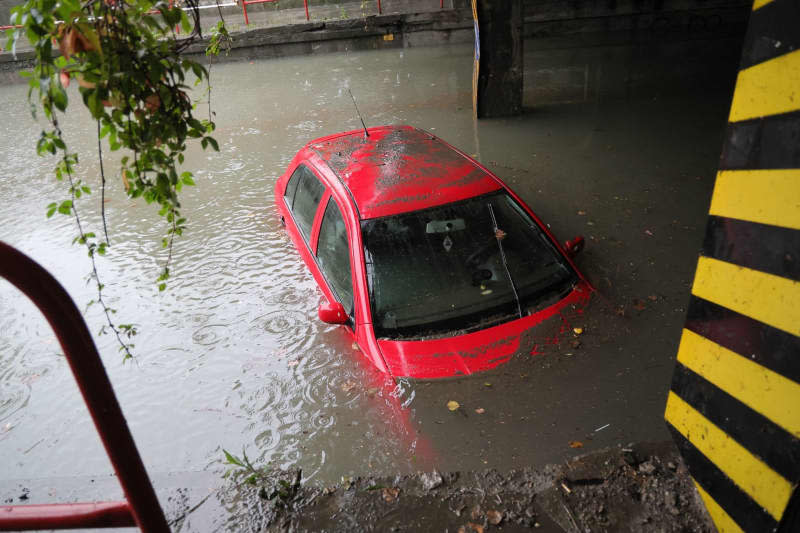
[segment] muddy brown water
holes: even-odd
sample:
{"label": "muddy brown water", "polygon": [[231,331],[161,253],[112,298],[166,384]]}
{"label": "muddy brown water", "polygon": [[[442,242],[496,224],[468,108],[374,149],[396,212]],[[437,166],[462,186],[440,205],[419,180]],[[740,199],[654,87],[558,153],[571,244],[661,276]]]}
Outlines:
{"label": "muddy brown water", "polygon": [[[471,117],[471,46],[362,52],[216,65],[213,69],[213,100],[221,153],[206,153],[191,145],[185,166],[196,173],[197,186],[183,193],[189,231],[177,242],[170,290],[159,294],[154,282],[165,255],[159,244],[165,227],[150,205],[125,199],[116,173],[115,154],[105,154],[110,180],[106,207],[112,246],[100,265],[109,298],[121,321],[139,325],[134,361],[125,365],[109,335],[95,338],[149,472],[223,471],[222,448],[280,468],[301,467],[307,480],[326,484],[360,472],[380,475],[424,469],[461,470],[545,465],[584,451],[632,441],[668,439],[662,414],[696,258],[701,242],[729,101],[736,50],[726,45],[677,66],[673,50],[612,48],[530,51],[526,56],[526,115],[475,124]],[[516,189],[562,241],[582,233],[588,242],[577,263],[600,290],[589,309],[571,325],[585,332],[529,353],[549,331],[535,332],[512,362],[488,373],[444,381],[387,383],[354,349],[342,330],[319,323],[315,314],[321,295],[279,223],[273,204],[273,184],[296,151],[312,138],[360,126],[346,88],[351,88],[368,125],[407,123],[427,129],[481,160]],[[0,282],[0,480],[105,475],[112,472],[53,334],[32,304],[6,282]],[[0,238],[35,258],[61,281],[82,309],[93,296],[85,251],[70,244],[75,232],[71,217],[45,218],[45,205],[65,198],[65,186],[52,178],[53,159],[36,157],[33,145],[42,127],[30,118],[24,85],[0,88]],[[76,104],[65,122],[68,144],[80,154],[80,178],[98,189],[95,127]],[[78,204],[89,227],[99,233],[99,191]],[[84,314],[93,333],[103,325],[97,308]],[[451,399],[461,404],[456,412],[446,408]]]}

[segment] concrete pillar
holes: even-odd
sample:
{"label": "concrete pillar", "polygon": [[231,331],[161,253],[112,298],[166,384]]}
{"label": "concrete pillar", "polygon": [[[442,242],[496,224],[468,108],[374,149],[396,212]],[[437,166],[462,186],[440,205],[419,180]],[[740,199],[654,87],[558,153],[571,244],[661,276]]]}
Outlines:
{"label": "concrete pillar", "polygon": [[669,428],[710,515],[719,531],[800,532],[800,302],[800,59],[800,3],[796,0],[754,0],[714,189],[705,236],[694,279],[665,413]]}
{"label": "concrete pillar", "polygon": [[479,72],[476,91],[476,110],[478,118],[490,118],[517,115],[522,112],[523,73],[523,43],[522,39],[523,13],[521,0],[473,0],[477,16],[480,47]]}

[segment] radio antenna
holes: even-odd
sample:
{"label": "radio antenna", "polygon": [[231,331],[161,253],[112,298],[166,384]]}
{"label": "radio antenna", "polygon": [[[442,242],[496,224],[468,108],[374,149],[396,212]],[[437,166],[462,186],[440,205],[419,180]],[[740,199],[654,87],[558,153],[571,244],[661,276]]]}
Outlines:
{"label": "radio antenna", "polygon": [[366,126],[358,108],[355,99],[352,94],[351,90],[348,87],[348,92],[350,95],[353,102],[358,115],[361,122],[364,130],[365,138],[369,138],[369,134]]}

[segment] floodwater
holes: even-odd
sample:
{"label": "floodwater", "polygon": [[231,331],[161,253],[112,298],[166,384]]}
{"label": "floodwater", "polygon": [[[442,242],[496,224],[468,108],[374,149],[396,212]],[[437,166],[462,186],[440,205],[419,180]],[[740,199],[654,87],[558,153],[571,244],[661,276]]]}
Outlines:
{"label": "floodwater", "polygon": [[[517,118],[474,123],[471,117],[471,46],[359,52],[214,65],[212,98],[221,153],[207,153],[191,145],[185,167],[195,173],[197,185],[183,191],[188,230],[176,243],[169,290],[159,294],[154,281],[166,256],[159,241],[167,228],[152,206],[124,198],[113,154],[106,153],[105,170],[110,177],[106,205],[111,247],[99,270],[119,322],[136,324],[135,361],[124,363],[110,335],[95,339],[149,473],[224,471],[222,448],[260,465],[302,468],[306,480],[325,484],[360,473],[386,474],[436,468],[446,470],[540,466],[581,452],[632,441],[668,439],[662,414],[714,177],[738,53],[734,43],[669,48],[604,48],[526,51],[526,114]],[[408,123],[429,130],[481,160],[514,187],[563,241],[582,233],[588,243],[578,263],[600,292],[575,325],[585,332],[542,350],[527,344],[512,362],[486,374],[443,381],[389,381],[371,368],[341,329],[320,323],[315,314],[321,295],[281,226],[273,204],[273,185],[295,152],[309,139],[361,126],[346,89],[351,88],[368,125]],[[24,479],[106,475],[112,472],[54,335],[31,303],[8,283],[0,280],[0,477],[7,488]],[[34,148],[41,127],[30,117],[24,85],[0,87],[0,238],[33,257],[55,275],[82,309],[94,295],[85,250],[70,244],[75,234],[73,218],[60,215],[45,219],[46,204],[66,198],[66,187],[52,178],[53,158],[37,158]],[[80,154],[80,177],[96,191],[77,205],[91,231],[101,233],[95,126],[80,108],[77,90],[70,90],[73,106],[65,123],[67,143]],[[92,332],[100,330],[103,321],[95,305],[84,314]],[[457,412],[446,408],[449,400],[460,402]]]}

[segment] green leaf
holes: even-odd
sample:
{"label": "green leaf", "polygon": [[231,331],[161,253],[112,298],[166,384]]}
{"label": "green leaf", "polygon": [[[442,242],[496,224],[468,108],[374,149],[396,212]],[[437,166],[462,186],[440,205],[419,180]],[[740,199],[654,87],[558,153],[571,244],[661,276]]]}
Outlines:
{"label": "green leaf", "polygon": [[[219,152],[219,147],[217,141],[212,137],[206,137],[203,139],[209,143],[207,144],[211,144],[212,148],[216,151]],[[205,145],[202,147],[205,148]]]}
{"label": "green leaf", "polygon": [[245,465],[237,458],[228,452],[224,449],[223,448],[223,452],[225,456],[227,461],[229,464],[233,464],[241,467],[245,467]]}
{"label": "green leaf", "polygon": [[102,116],[104,107],[101,99],[98,90],[92,90],[88,92],[88,97],[87,104],[92,115],[96,120]]}
{"label": "green leaf", "polygon": [[67,215],[71,214],[72,205],[72,201],[70,200],[65,200],[59,205],[57,209],[59,213]]}
{"label": "green leaf", "polygon": [[187,13],[182,10],[180,11],[181,15],[180,21],[182,30],[186,33],[191,33],[191,28],[192,30],[191,24],[186,14]]}
{"label": "green leaf", "polygon": [[46,214],[47,218],[51,218],[57,209],[58,207],[57,203],[53,202],[54,203],[50,203],[47,207],[47,212]]}

